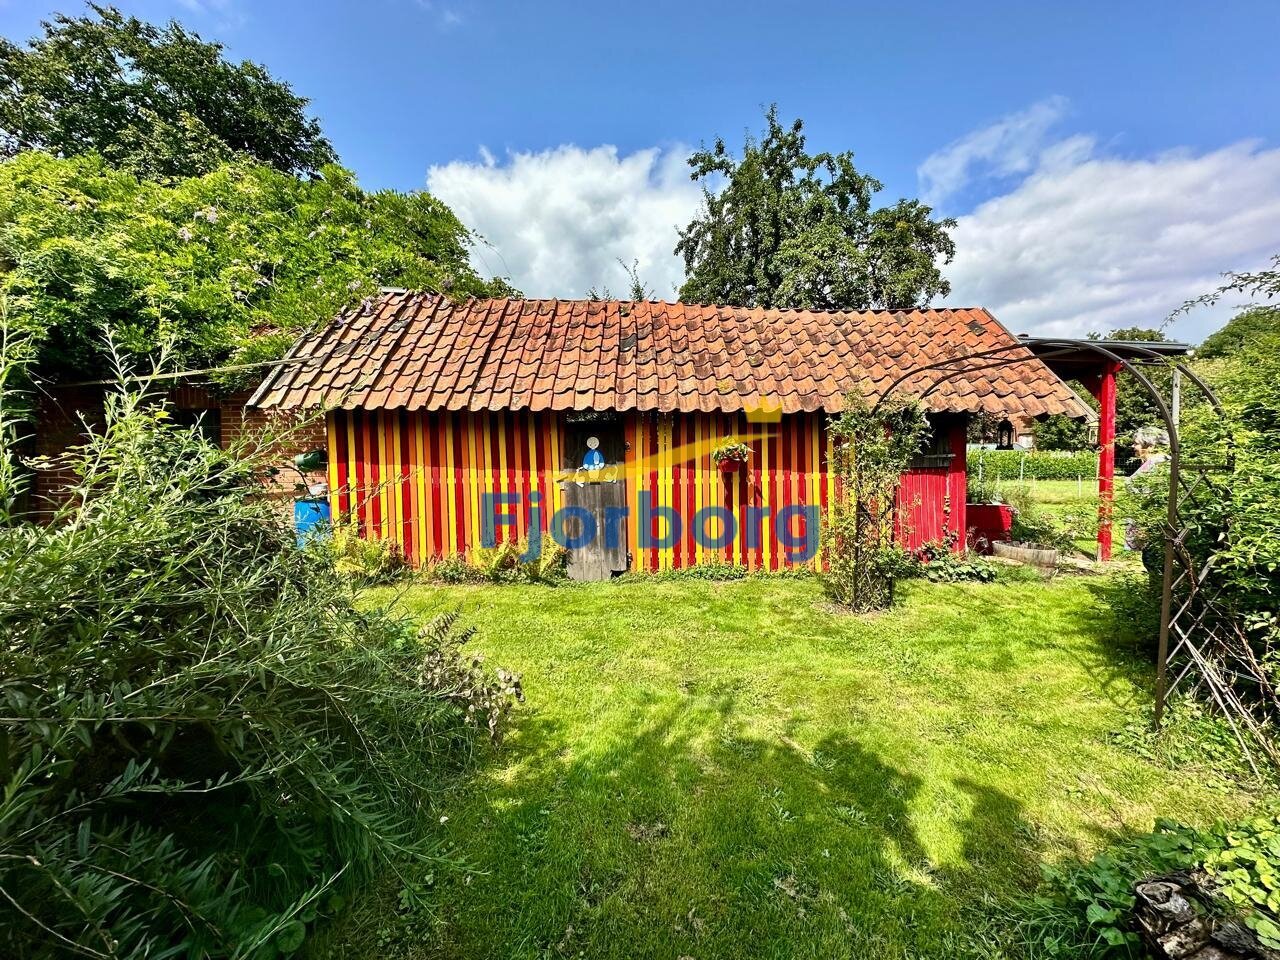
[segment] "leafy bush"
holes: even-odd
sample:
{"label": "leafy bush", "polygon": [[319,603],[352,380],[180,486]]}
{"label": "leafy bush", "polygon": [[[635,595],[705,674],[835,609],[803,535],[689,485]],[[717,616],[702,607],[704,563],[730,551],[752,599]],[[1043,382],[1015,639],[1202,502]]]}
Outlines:
{"label": "leafy bush", "polygon": [[1135,903],[1134,884],[1148,877],[1198,869],[1206,873],[1223,911],[1238,918],[1266,947],[1280,948],[1280,816],[1272,815],[1235,823],[1220,822],[1203,831],[1162,819],[1153,832],[1121,843],[1094,858],[1087,866],[1073,868],[1045,868],[1046,890],[1034,903],[1028,931],[1036,947],[1052,956],[1142,956],[1141,942],[1127,922]]}
{"label": "leafy bush", "polygon": [[712,458],[716,464],[728,461],[744,463],[748,461],[751,455],[751,447],[744,442],[734,439],[717,446],[712,452]]}
{"label": "leafy bush", "polygon": [[973,552],[956,553],[951,549],[953,541],[926,544],[912,553],[916,562],[913,566],[913,574],[933,582],[990,582],[996,579],[997,573],[995,564]]}
{"label": "leafy bush", "polygon": [[1082,537],[1081,530],[1048,513],[1037,501],[1029,484],[1003,484],[1000,489],[1002,499],[1013,508],[1013,519],[1010,533],[1013,541],[1066,551],[1074,549],[1074,541]]}
{"label": "leafy bush", "polygon": [[981,474],[983,481],[1038,480],[1075,480],[1080,477],[1088,479],[1097,477],[1098,455],[1093,450],[1067,454],[1048,451],[976,450],[968,453],[968,469],[971,475]]}
{"label": "leafy bush", "polygon": [[552,584],[565,580],[568,557],[568,550],[544,537],[541,551],[537,556],[527,560],[521,560],[528,550],[528,541],[501,544],[492,548],[482,548],[472,551],[470,556],[454,555],[425,566],[422,575],[424,579],[456,584],[467,583],[535,583]]}
{"label": "leafy bush", "polygon": [[[10,322],[30,335],[27,342],[45,376],[70,373],[73,380],[101,376],[103,327],[112,328],[122,348],[146,357],[171,337],[180,361],[192,369],[218,363],[258,363],[281,355],[296,333],[375,293],[379,284],[450,291],[460,296],[506,292],[506,284],[481,282],[466,260],[472,236],[443,203],[428,194],[362,190],[348,171],[326,166],[320,175],[303,181],[273,168],[239,159],[200,176],[163,183],[137,179],[92,155],[64,158],[28,151],[0,164],[0,291],[10,294]],[[232,386],[246,385],[244,371],[220,374]]]}
{"label": "leafy bush", "polygon": [[335,570],[354,578],[358,583],[370,585],[391,583],[408,573],[409,567],[398,545],[393,541],[361,537],[357,525],[353,523],[334,527],[330,537],[323,541],[333,553]]}
{"label": "leafy bush", "polygon": [[978,504],[995,504],[1004,502],[998,480],[992,476],[980,475],[974,471],[970,470],[967,476],[967,502]]}
{"label": "leafy bush", "polygon": [[337,908],[336,894],[402,858],[443,859],[423,827],[434,801],[487,733],[495,737],[520,688],[518,677],[490,673],[460,649],[469,636],[447,615],[418,632],[385,612],[359,610],[348,578],[338,575],[325,551],[300,550],[256,490],[257,450],[218,451],[193,432],[171,428],[163,408],[128,397],[110,401],[105,432],[68,457],[80,478],[55,525],[0,527],[0,705],[0,891],[0,953],[17,958],[69,953],[119,957],[275,955],[297,949],[316,915]]}

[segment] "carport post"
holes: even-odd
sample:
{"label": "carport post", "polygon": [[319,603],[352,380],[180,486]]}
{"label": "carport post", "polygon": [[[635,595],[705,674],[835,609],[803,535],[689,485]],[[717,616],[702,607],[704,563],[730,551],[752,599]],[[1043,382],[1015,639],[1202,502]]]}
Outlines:
{"label": "carport post", "polygon": [[1109,561],[1112,554],[1112,526],[1113,514],[1116,428],[1116,377],[1120,365],[1114,361],[1107,361],[1099,379],[1097,397],[1100,406],[1099,419],[1098,516],[1097,555],[1098,561]]}

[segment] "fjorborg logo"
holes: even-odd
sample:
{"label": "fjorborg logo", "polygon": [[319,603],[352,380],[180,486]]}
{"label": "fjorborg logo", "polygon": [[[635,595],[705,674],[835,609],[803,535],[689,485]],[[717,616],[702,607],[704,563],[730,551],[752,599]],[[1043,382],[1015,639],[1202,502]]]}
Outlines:
{"label": "fjorborg logo", "polygon": [[[720,551],[744,539],[747,550],[757,550],[771,533],[792,563],[806,563],[818,554],[820,507],[812,503],[788,503],[775,507],[747,505],[739,517],[727,506],[707,505],[690,512],[677,506],[655,505],[650,490],[636,491],[635,510],[638,542],[633,548],[669,550],[688,540],[707,550]],[[616,550],[625,543],[631,506],[607,506],[601,515],[581,506],[569,505],[557,508],[544,525],[545,506],[541,492],[489,491],[482,493],[481,545],[489,549],[497,545],[499,529],[519,529],[519,518],[528,514],[528,546],[520,562],[535,560],[541,553],[544,528],[556,544],[573,551],[602,541],[607,550]],[[606,463],[597,436],[586,439],[587,451],[579,468],[556,475],[556,483],[611,483],[620,480],[620,465]],[[774,434],[783,414],[780,406],[761,403],[745,410],[752,440],[767,440]],[[676,462],[703,462],[709,451],[704,444],[675,445],[670,452]]]}
{"label": "fjorborg logo", "polygon": [[[705,506],[688,516],[677,507],[652,504],[648,491],[637,493],[638,549],[672,549],[688,538],[706,549],[719,551],[745,537],[748,550],[760,548],[769,526],[792,562],[807,562],[817,555],[820,511],[816,504],[788,504],[779,508],[747,506],[742,530],[732,511],[723,506]],[[596,543],[600,537],[608,549],[617,549],[624,543],[631,507],[606,507],[603,519],[584,507],[571,505],[555,510],[547,527],[553,542],[572,551]],[[543,495],[533,490],[526,499],[518,492],[485,492],[482,496],[481,544],[488,549],[497,545],[498,528],[517,528],[520,513],[528,506],[529,524],[528,550],[519,558],[522,563],[534,560],[542,553]]]}

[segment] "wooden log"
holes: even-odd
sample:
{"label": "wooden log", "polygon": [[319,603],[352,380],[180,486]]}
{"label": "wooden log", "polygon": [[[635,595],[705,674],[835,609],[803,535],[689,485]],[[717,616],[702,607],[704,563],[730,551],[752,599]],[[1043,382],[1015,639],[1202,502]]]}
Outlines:
{"label": "wooden log", "polygon": [[1050,568],[1056,567],[1058,560],[1058,550],[1052,549],[1038,548],[1020,544],[995,541],[991,545],[993,555],[1031,565]]}
{"label": "wooden log", "polygon": [[1199,871],[1147,879],[1135,885],[1134,927],[1139,932],[1144,944],[1156,960],[1280,960],[1280,953],[1263,946],[1247,927],[1210,909],[1214,899],[1211,880]]}

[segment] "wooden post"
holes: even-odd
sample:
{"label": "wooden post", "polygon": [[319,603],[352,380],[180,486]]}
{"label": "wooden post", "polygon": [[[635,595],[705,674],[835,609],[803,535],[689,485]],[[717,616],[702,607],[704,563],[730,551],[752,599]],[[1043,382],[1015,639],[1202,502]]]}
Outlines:
{"label": "wooden post", "polygon": [[1097,555],[1098,561],[1110,561],[1112,554],[1112,519],[1114,499],[1116,388],[1116,376],[1120,365],[1112,361],[1108,361],[1102,373],[1098,391],[1100,409],[1099,430],[1099,485]]}

